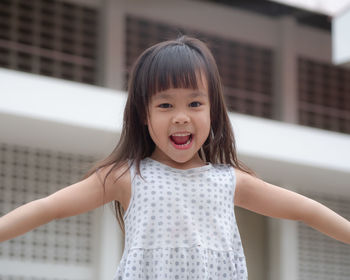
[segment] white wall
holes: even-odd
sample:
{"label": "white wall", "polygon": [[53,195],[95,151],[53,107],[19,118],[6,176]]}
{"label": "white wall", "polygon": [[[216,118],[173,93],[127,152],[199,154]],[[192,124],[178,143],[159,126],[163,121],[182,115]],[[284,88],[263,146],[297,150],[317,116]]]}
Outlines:
{"label": "white wall", "polygon": [[332,31],[333,35],[332,39],[333,47],[333,63],[350,67],[350,31],[349,33],[350,25],[350,6],[347,10],[338,15],[333,18],[332,23]]}
{"label": "white wall", "polygon": [[[295,59],[299,55],[326,62],[331,62],[331,39],[329,33],[312,28],[299,26],[292,18],[273,19],[244,11],[233,10],[227,6],[198,1],[124,0],[91,1],[89,5],[103,7],[102,13],[104,21],[100,32],[107,32],[101,39],[106,43],[101,43],[104,61],[101,66],[105,75],[104,84],[111,89],[101,88],[7,70],[0,69],[0,78],[2,82],[0,94],[0,141],[22,145],[102,156],[110,152],[117,142],[126,95],[118,90],[123,88],[123,76],[125,39],[123,17],[126,13],[154,20],[189,28],[230,39],[271,48],[275,51],[277,72],[275,86],[277,107],[282,109],[277,113],[284,121],[292,123],[297,122],[296,109],[296,68]],[[236,134],[240,158],[257,172],[264,179],[290,189],[305,189],[327,193],[338,193],[349,197],[350,167],[350,136],[338,133],[231,113],[230,117]],[[111,231],[112,212],[105,211],[105,215],[101,221],[100,240],[95,241],[100,245],[99,279],[111,279],[111,274],[116,268],[115,258],[120,258],[121,252],[111,251],[108,244],[118,245],[112,241],[115,233],[118,237],[118,231]],[[295,241],[295,235],[278,235],[281,239],[274,249],[270,259],[276,262],[270,273],[276,278],[267,279],[289,279],[284,271],[275,270],[279,265],[283,266],[290,261],[295,262],[296,253],[287,255]],[[291,223],[275,221],[269,226],[272,233],[277,226],[277,232],[282,232],[292,228]],[[260,256],[266,255],[261,246],[256,253]],[[257,275],[264,269],[260,267],[252,273]],[[258,267],[258,257],[251,265]],[[255,250],[248,248],[248,253],[253,254]],[[247,222],[248,231],[253,232]]]}
{"label": "white wall", "polygon": [[[123,107],[126,99],[126,94],[122,92],[55,79],[2,69],[0,73],[0,80],[7,81],[0,94],[1,99],[0,108],[0,142],[5,142],[59,151],[69,151],[100,156],[104,155],[114,147],[121,128]],[[257,172],[259,176],[270,182],[277,182],[283,187],[296,189],[305,187],[305,181],[309,190],[349,195],[350,169],[350,162],[346,159],[350,158],[350,135],[332,132],[243,115],[230,113],[230,117],[236,135],[237,145],[241,158]],[[111,211],[105,211],[105,216],[101,219],[99,247],[101,248],[99,266],[102,279],[108,279],[107,271],[114,271],[116,267],[115,259],[121,257],[121,251],[110,250],[111,247],[119,248],[121,236]],[[115,231],[111,230],[112,220]],[[280,261],[284,262],[287,260],[280,257]],[[282,230],[287,223],[282,223]],[[332,189],[327,188],[332,183]],[[113,236],[117,236],[114,243]]]}

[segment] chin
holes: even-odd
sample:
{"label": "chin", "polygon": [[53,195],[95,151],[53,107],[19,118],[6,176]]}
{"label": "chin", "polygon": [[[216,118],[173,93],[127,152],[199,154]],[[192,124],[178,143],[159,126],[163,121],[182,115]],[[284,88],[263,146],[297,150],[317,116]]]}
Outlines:
{"label": "chin", "polygon": [[191,159],[172,159],[178,163],[185,163],[189,161]]}

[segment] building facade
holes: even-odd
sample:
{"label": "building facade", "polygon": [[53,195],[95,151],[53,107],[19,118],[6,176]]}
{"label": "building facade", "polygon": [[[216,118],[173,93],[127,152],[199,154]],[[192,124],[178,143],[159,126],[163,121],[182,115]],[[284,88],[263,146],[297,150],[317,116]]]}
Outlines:
{"label": "building facade", "polygon": [[[213,52],[223,82],[225,98],[237,140],[239,157],[263,179],[272,183],[304,194],[322,203],[348,219],[350,214],[350,70],[332,64],[331,18],[267,1],[251,1],[251,5],[229,4],[225,1],[95,0],[84,1],[78,0],[8,0],[0,2],[0,79],[2,84],[0,94],[0,215],[4,214],[26,202],[43,197],[63,187],[77,182],[92,163],[102,157],[108,155],[117,142],[120,131],[129,70],[137,56],[146,48],[158,42],[185,34],[195,36],[205,41]],[[106,206],[82,215],[52,222],[25,235],[0,244],[0,279],[15,280],[112,279],[123,249],[123,238],[110,206]],[[350,277],[350,248],[300,223],[267,218],[236,207],[236,213],[246,255],[250,280],[335,279],[344,280]]]}

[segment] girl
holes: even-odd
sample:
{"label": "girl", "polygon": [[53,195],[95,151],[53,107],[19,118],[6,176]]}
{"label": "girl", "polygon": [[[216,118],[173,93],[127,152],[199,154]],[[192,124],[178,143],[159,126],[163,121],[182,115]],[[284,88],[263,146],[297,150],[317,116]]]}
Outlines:
{"label": "girl", "polygon": [[246,263],[234,212],[234,205],[268,216],[301,221],[318,230],[338,240],[350,244],[350,222],[319,203],[306,197],[262,181],[237,159],[234,137],[223,99],[221,84],[217,66],[211,53],[204,43],[194,38],[183,36],[176,40],[159,43],[145,50],[134,64],[128,86],[128,97],[124,114],[123,127],[119,143],[109,156],[95,165],[82,180],[49,196],[21,206],[0,219],[0,241],[11,239],[50,221],[83,213],[115,200],[118,222],[126,235],[124,253],[113,280],[131,279],[247,279]]}

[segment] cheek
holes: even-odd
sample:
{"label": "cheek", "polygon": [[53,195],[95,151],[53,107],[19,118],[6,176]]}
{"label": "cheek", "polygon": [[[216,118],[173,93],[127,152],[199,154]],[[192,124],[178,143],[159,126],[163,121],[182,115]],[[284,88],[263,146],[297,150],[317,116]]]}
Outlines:
{"label": "cheek", "polygon": [[210,113],[209,111],[206,115],[206,124],[208,128],[209,132],[210,131],[211,125],[211,120]]}
{"label": "cheek", "polygon": [[161,119],[156,117],[157,116],[153,116],[147,119],[147,125],[150,136],[154,142],[158,140],[164,130],[164,125],[163,127]]}
{"label": "cheek", "polygon": [[155,126],[152,120],[148,119],[147,122],[147,127],[150,135],[153,139],[154,132],[155,134],[154,129]]}
{"label": "cheek", "polygon": [[209,135],[211,127],[211,122],[210,115],[206,114],[204,114],[197,119],[197,124],[199,128],[200,128],[199,133],[201,136],[202,137],[206,137],[206,139]]}
{"label": "cheek", "polygon": [[152,129],[153,131],[156,130],[157,126],[158,128],[159,122],[159,118],[158,118],[154,116],[150,117],[147,121],[147,122],[149,129]]}
{"label": "cheek", "polygon": [[148,125],[148,131],[149,135],[152,140],[154,144],[157,144],[157,137],[153,128],[155,127],[153,125],[152,127],[149,123]]}

